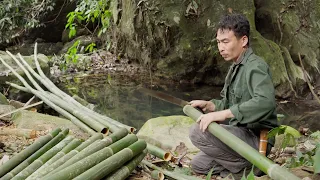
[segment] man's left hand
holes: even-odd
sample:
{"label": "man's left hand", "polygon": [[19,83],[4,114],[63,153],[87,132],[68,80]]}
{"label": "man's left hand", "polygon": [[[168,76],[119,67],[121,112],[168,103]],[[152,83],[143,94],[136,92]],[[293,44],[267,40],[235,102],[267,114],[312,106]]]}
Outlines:
{"label": "man's left hand", "polygon": [[219,111],[201,115],[197,120],[197,123],[199,123],[200,129],[204,132],[210,124],[212,122],[221,122],[227,119],[227,118],[231,118],[234,117],[230,110],[228,108],[227,110]]}

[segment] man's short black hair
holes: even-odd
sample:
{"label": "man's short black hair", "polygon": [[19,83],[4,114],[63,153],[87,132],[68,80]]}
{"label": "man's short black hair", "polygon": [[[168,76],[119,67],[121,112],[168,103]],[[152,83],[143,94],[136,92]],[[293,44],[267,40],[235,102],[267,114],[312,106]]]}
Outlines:
{"label": "man's short black hair", "polygon": [[[232,30],[237,38],[240,38],[244,36],[247,36],[249,40],[250,32],[250,25],[248,20],[244,15],[240,14],[228,14],[223,16],[222,16],[218,24],[218,26],[217,30],[221,29],[222,31],[225,30]],[[249,46],[249,42],[248,40],[248,44]]]}

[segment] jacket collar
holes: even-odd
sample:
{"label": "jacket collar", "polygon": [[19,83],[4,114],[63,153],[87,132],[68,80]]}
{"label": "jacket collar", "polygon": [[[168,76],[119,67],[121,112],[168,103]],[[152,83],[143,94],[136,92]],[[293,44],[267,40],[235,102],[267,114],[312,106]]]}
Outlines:
{"label": "jacket collar", "polygon": [[247,49],[247,50],[240,55],[239,62],[238,60],[235,64],[234,62],[234,65],[245,64],[248,58],[253,52],[252,48],[250,47],[248,48]]}

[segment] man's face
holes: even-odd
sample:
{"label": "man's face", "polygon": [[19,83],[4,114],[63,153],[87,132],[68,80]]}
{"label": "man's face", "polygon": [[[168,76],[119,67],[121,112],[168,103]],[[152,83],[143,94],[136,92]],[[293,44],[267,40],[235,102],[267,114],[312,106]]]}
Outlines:
{"label": "man's face", "polygon": [[217,38],[216,36],[219,51],[221,56],[227,61],[229,61],[231,60],[236,62],[239,56],[240,56],[244,49],[248,41],[248,40],[247,36],[244,36],[239,39],[237,38],[232,30],[224,29],[223,30],[219,29],[218,28],[217,34]]}

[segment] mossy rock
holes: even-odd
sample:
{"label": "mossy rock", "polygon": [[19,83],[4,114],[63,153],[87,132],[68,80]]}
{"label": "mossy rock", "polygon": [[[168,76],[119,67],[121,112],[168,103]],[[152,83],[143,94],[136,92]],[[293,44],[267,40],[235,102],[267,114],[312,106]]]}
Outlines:
{"label": "mossy rock", "polygon": [[[260,25],[255,18],[256,10],[256,6],[262,3],[267,4],[265,13],[273,13],[269,15],[275,17],[273,12],[278,11],[281,6],[282,1],[255,1],[241,0],[236,2],[228,0],[227,1],[190,1],[152,0],[147,2],[141,1],[134,1],[124,0],[120,3],[116,0],[112,0],[113,4],[121,4],[121,17],[118,14],[118,9],[113,7],[115,17],[118,24],[113,31],[117,31],[119,38],[117,39],[118,51],[123,51],[130,59],[135,59],[144,64],[150,64],[154,66],[156,70],[154,75],[179,81],[184,80],[195,83],[202,82],[214,85],[222,85],[229,65],[220,57],[215,40],[215,35],[217,24],[221,15],[228,13],[242,13],[247,17],[251,25],[251,44],[256,54],[262,56],[270,66],[273,76],[273,81],[277,91],[277,96],[285,98],[293,95],[293,90],[303,82],[303,74],[292,53],[300,51],[304,58],[309,59],[306,65],[315,66],[317,65],[316,59],[319,54],[318,38],[311,38],[311,34],[318,34],[320,26],[318,15],[320,13],[312,13],[318,10],[311,10],[310,17],[312,24],[312,30],[308,33],[302,32],[295,37],[297,41],[291,39],[291,30],[302,24],[292,13],[282,17],[284,21],[289,23],[290,17],[293,22],[289,25],[285,27],[287,31],[283,31],[283,42],[280,47],[275,38],[269,38],[264,32],[262,36],[256,28],[256,21]],[[271,32],[276,28],[273,26],[265,26],[267,32]],[[271,4],[277,4],[277,7],[271,7]],[[315,48],[306,48],[311,45]],[[313,5],[319,4],[317,0]],[[196,5],[190,3],[196,2]],[[301,16],[303,12],[299,12]]]}
{"label": "mossy rock", "polygon": [[155,145],[164,149],[174,150],[182,141],[188,149],[188,152],[197,152],[199,151],[191,142],[189,138],[189,129],[195,121],[190,118],[186,116],[167,116],[165,117],[159,117],[148,120],[142,127],[137,134],[138,137],[145,140],[149,143]]}

